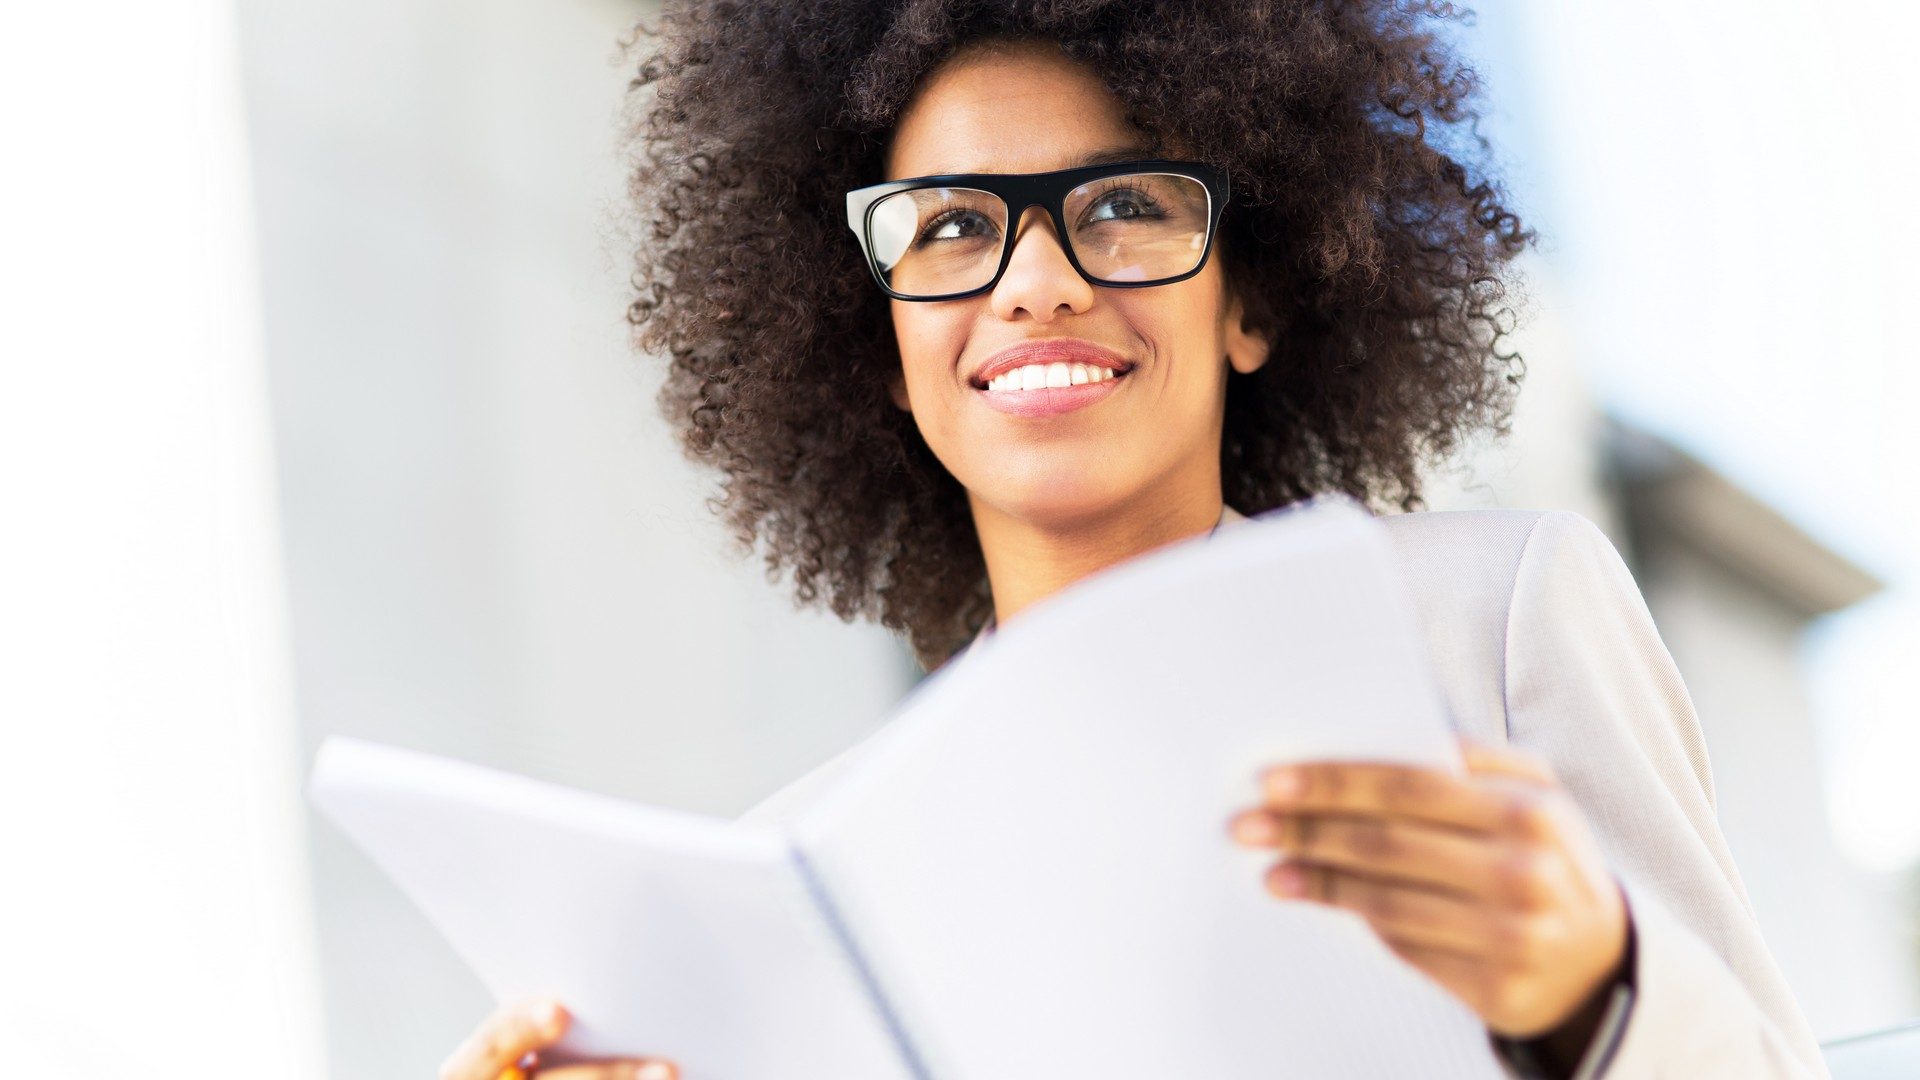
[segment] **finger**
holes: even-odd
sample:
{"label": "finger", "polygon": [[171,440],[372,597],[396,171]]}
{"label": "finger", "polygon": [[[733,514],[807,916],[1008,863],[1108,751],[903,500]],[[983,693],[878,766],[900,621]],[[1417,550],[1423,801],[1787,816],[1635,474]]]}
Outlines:
{"label": "finger", "polygon": [[1550,764],[1544,757],[1511,744],[1495,745],[1463,737],[1459,740],[1468,773],[1475,775],[1503,775],[1548,784],[1558,784],[1558,779]]}
{"label": "finger", "polygon": [[1342,908],[1363,916],[1381,937],[1393,937],[1468,957],[1489,957],[1499,950],[1506,936],[1500,921],[1504,914],[1472,897],[1313,864],[1293,864],[1301,867],[1302,897]]}
{"label": "finger", "polygon": [[1500,828],[1505,810],[1501,796],[1470,777],[1457,777],[1438,770],[1391,763],[1322,761],[1274,767],[1263,771],[1260,778],[1265,805],[1276,810],[1401,816],[1471,831],[1490,832]]}
{"label": "finger", "polygon": [[1272,847],[1294,858],[1430,888],[1437,888],[1479,898],[1495,897],[1506,858],[1504,846],[1491,842],[1488,834],[1471,833],[1408,819],[1375,818],[1253,810],[1243,813],[1235,822],[1235,836],[1246,842]]}
{"label": "finger", "polygon": [[1583,812],[1563,789],[1516,781],[1503,777],[1488,777],[1483,782],[1493,785],[1494,794],[1505,805],[1504,818],[1499,830],[1507,839],[1526,845],[1566,851],[1568,839],[1578,836],[1585,826]]}
{"label": "finger", "polygon": [[664,1059],[649,1058],[641,1059],[576,1064],[539,1070],[533,1080],[679,1080],[680,1072],[674,1063]]}
{"label": "finger", "polygon": [[503,1071],[515,1066],[529,1052],[552,1044],[564,1033],[569,1019],[564,1009],[556,1002],[515,1002],[498,1008],[459,1046],[441,1067],[440,1080],[495,1080]]}
{"label": "finger", "polygon": [[1383,937],[1384,943],[1399,957],[1419,970],[1464,1003],[1483,1015],[1487,1004],[1486,998],[1492,981],[1491,970],[1486,962],[1448,951],[1393,937]]}

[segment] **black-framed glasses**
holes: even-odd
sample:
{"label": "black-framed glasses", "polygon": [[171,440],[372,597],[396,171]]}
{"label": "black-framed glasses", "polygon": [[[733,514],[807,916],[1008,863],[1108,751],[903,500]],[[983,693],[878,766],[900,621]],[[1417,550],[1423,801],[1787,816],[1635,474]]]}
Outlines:
{"label": "black-framed glasses", "polygon": [[1224,170],[1202,162],[1145,159],[1026,174],[967,173],[934,175],[883,182],[847,193],[847,220],[879,285],[891,298],[916,301],[940,301],[977,295],[994,288],[1010,262],[1012,226],[1029,205],[1040,204],[1048,210],[1072,266],[1088,281],[1099,286],[1136,288],[1167,284],[1194,276],[1205,265],[1230,190]]}

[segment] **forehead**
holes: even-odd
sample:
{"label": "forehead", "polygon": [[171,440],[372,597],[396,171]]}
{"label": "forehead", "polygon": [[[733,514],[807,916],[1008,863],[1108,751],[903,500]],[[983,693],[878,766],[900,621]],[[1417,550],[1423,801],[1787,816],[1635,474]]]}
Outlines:
{"label": "forehead", "polygon": [[1148,137],[1127,121],[1124,104],[1108,90],[1092,70],[1071,60],[1050,42],[1022,43],[962,51],[928,75],[897,122],[885,165],[885,179],[959,172],[1024,173],[1147,156]]}

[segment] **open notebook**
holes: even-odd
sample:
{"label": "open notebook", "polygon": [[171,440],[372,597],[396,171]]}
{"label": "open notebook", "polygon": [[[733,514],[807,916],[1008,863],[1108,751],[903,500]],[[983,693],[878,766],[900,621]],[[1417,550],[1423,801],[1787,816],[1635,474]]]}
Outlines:
{"label": "open notebook", "polygon": [[412,898],[500,999],[552,994],[575,1013],[567,1055],[660,1054],[678,1059],[689,1080],[1031,1080],[1205,1077],[1501,1078],[1480,1018],[1381,943],[1357,914],[1269,894],[1260,883],[1273,853],[1232,843],[1225,822],[1258,799],[1256,773],[1270,763],[1335,758],[1396,761],[1459,772],[1463,767],[1383,525],[1346,497],[1325,496],[1129,560],[1035,605],[919,684],[888,716],[889,737],[839,775],[825,794],[777,825],[737,822],[599,796],[398,748],[334,737],[321,748],[309,794]]}

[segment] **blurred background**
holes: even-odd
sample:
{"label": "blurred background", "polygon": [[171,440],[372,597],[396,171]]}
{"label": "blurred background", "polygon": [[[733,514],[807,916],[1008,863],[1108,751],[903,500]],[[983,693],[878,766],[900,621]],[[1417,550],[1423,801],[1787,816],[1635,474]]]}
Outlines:
{"label": "blurred background", "polygon": [[[165,5],[40,5],[10,14],[0,53],[7,167],[0,171],[0,773],[0,1032],[20,1076],[427,1077],[491,1003],[435,933],[341,836],[309,815],[299,789],[321,737],[349,732],[609,793],[730,816],[872,730],[918,670],[887,632],[802,612],[729,546],[651,402],[660,369],[627,347],[620,108],[628,73],[618,42],[653,4],[612,0],[181,1]],[[1698,706],[1709,744],[1721,821],[1775,954],[1823,1041],[1920,1017],[1920,706],[1920,514],[1904,486],[1920,468],[1920,357],[1906,326],[1919,279],[1905,5],[1892,0],[1789,0],[1738,6],[1486,0],[1458,33],[1491,86],[1488,123],[1522,216],[1543,231],[1521,341],[1529,371],[1513,438],[1436,477],[1432,506],[1564,507],[1594,518],[1627,557]]]}

